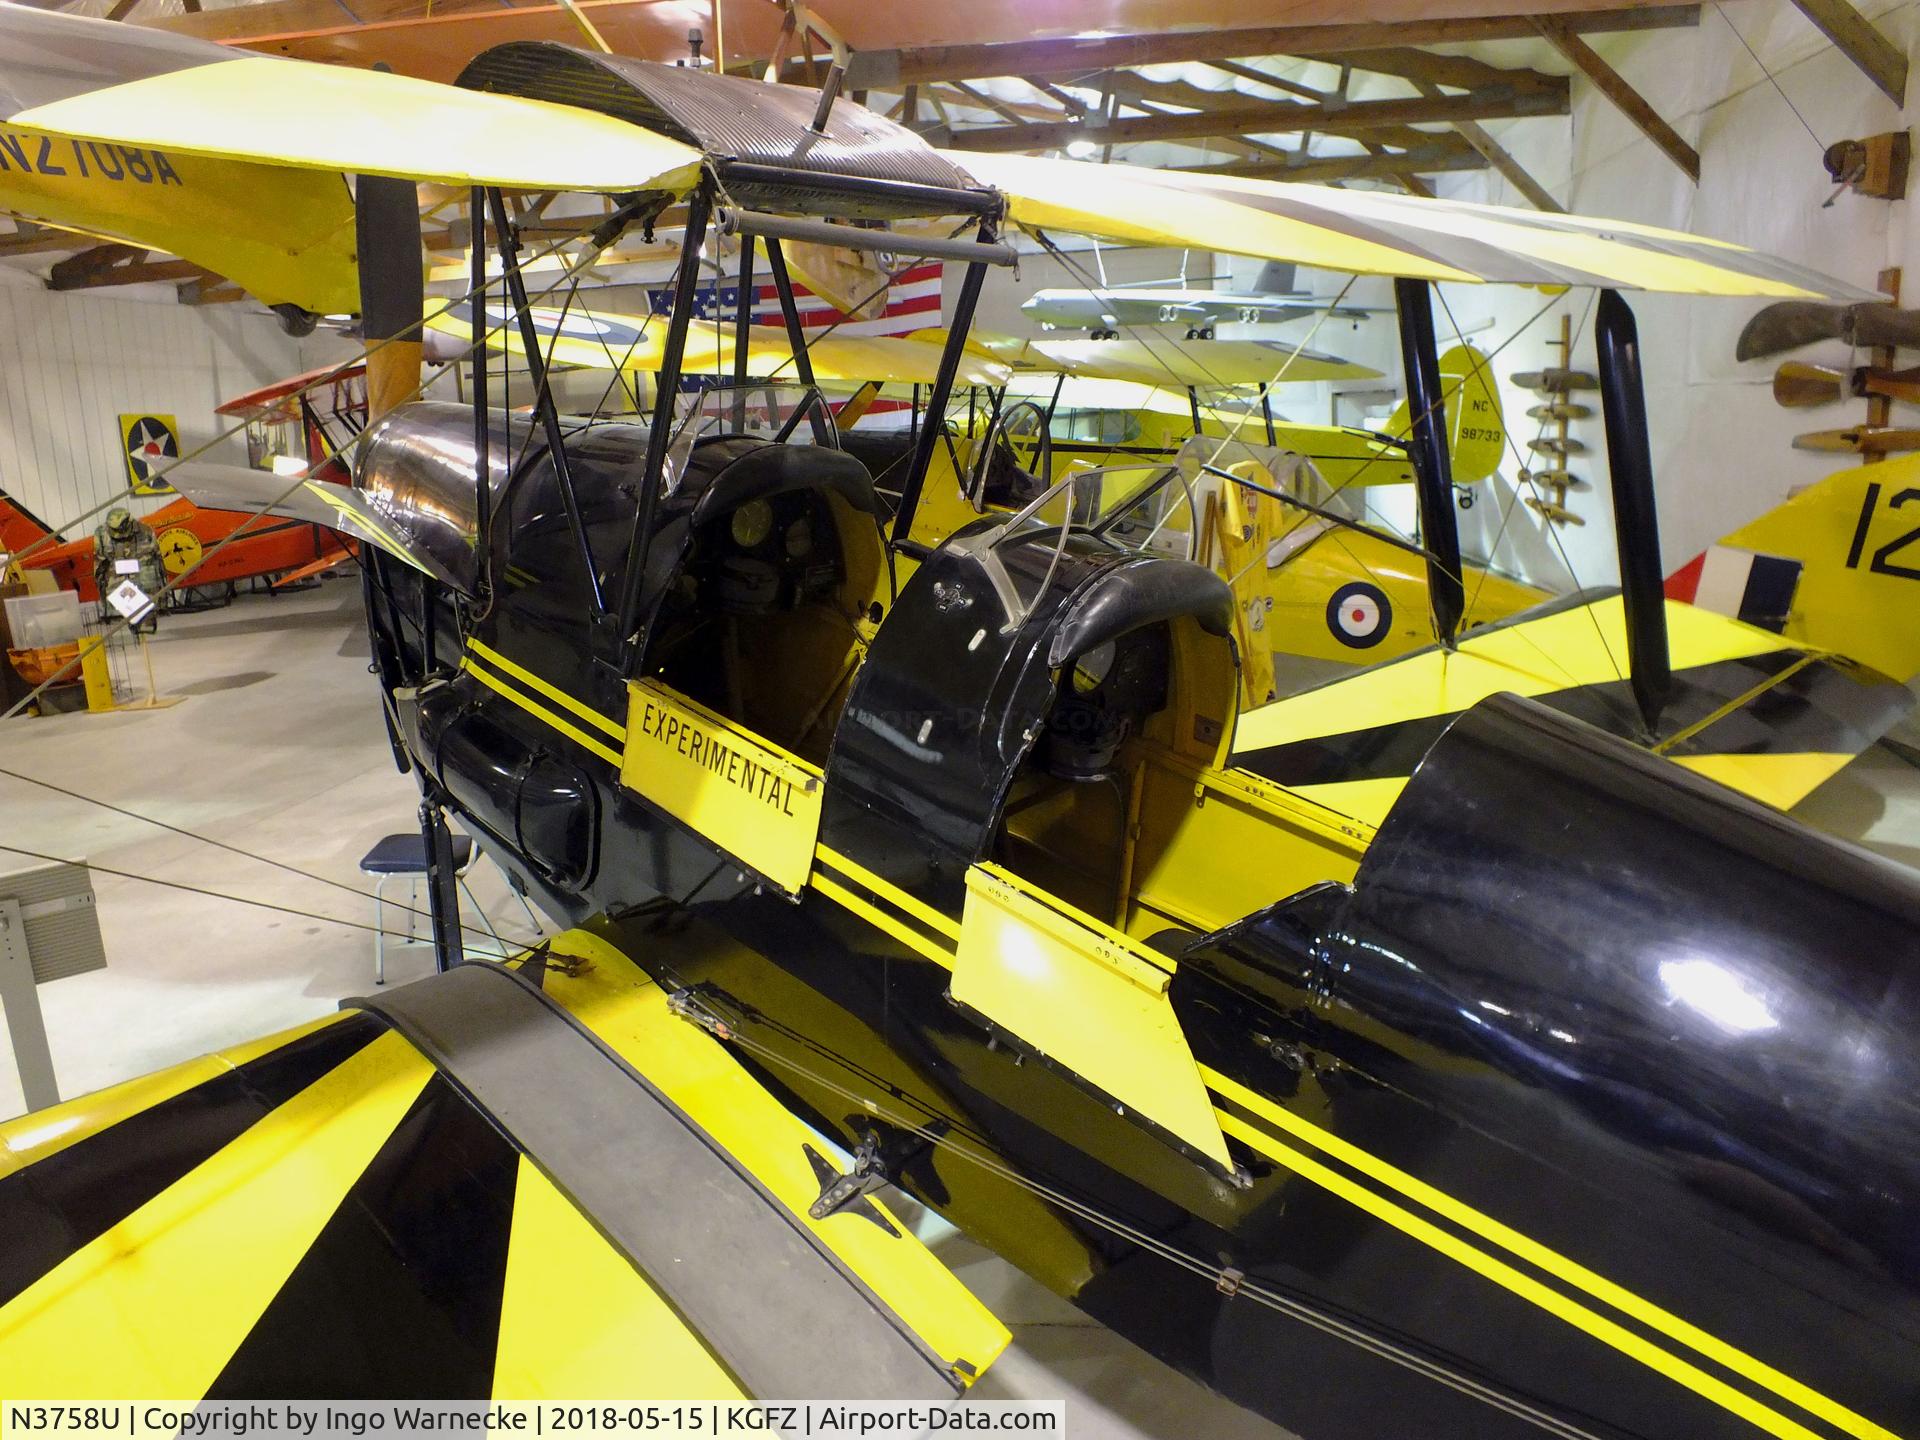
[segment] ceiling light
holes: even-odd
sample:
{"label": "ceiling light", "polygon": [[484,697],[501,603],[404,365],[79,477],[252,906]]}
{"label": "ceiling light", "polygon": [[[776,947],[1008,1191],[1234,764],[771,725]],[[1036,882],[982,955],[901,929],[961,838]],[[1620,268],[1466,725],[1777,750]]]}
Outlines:
{"label": "ceiling light", "polygon": [[1096,154],[1097,147],[1093,142],[1083,139],[1075,139],[1066,146],[1066,153],[1072,158],[1085,160]]}

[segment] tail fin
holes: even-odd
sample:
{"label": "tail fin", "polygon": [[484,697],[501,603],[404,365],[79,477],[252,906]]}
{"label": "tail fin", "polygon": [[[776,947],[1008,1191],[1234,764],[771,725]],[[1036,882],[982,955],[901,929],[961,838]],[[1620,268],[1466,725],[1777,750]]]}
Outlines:
{"label": "tail fin", "polygon": [[0,552],[15,553],[49,536],[57,540],[61,537],[31,512],[4,491],[0,489]]}
{"label": "tail fin", "polygon": [[1911,456],[1838,471],[1732,533],[1668,577],[1668,597],[1725,613],[1783,634],[1786,638],[1848,657],[1904,683],[1920,673],[1920,457]]}

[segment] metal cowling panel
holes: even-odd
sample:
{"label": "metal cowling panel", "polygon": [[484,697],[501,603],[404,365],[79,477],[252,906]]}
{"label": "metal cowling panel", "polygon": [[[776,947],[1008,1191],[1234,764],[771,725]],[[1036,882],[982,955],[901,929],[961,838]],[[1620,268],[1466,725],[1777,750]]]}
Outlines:
{"label": "metal cowling panel", "polygon": [[[823,134],[810,128],[818,92],[618,56],[598,55],[552,42],[515,42],[489,50],[470,63],[457,82],[464,87],[534,98],[606,113],[703,149],[712,159],[882,184],[978,195],[980,186],[911,131],[844,98],[832,105]],[[815,209],[834,214],[943,213],[938,205],[853,203],[843,194],[808,194],[803,178],[771,195],[755,195],[753,184],[726,187],[737,202],[784,210]]]}

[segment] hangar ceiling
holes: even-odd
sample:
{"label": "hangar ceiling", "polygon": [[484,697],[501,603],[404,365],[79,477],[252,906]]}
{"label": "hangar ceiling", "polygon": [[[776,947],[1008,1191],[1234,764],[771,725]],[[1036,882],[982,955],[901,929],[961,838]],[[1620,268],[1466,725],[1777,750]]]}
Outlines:
{"label": "hangar ceiling", "polygon": [[[1429,195],[1433,176],[1493,167],[1536,208],[1560,209],[1553,195],[1516,161],[1487,125],[1567,116],[1575,83],[1592,85],[1689,178],[1699,179],[1698,153],[1593,44],[1615,33],[1697,27],[1699,5],[1592,5],[1580,0],[1107,0],[974,0],[959,39],[950,0],[817,0],[804,6],[768,0],[278,0],[222,5],[206,0],[27,0],[51,8],[156,27],[269,53],[452,80],[471,55],[506,40],[547,39],[586,44],[595,33],[616,51],[669,61],[724,52],[729,68],[817,84],[831,58],[842,58],[851,95],[961,151],[1068,154],[1237,176],[1392,187]],[[189,263],[26,225],[0,237],[0,260],[70,252],[47,276],[57,290],[174,281],[184,304],[244,299],[243,292]],[[1905,60],[1842,0],[1794,0],[1884,91],[1904,93]],[[466,242],[462,224],[430,220],[428,239],[450,255]],[[428,196],[430,209],[444,215],[451,197]]]}

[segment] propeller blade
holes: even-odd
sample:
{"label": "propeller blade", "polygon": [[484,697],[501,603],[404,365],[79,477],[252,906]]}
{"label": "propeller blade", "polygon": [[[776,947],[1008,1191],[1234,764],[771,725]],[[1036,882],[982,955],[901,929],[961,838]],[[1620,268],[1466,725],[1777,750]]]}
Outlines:
{"label": "propeller blade", "polygon": [[1564,393],[1577,390],[1593,390],[1598,388],[1598,378],[1590,373],[1563,368],[1554,368],[1538,371],[1515,373],[1510,379],[1521,388],[1551,393]]}
{"label": "propeller blade", "polygon": [[1903,370],[1889,371],[1864,366],[1855,374],[1858,387],[1862,393],[1884,396],[1909,403],[1920,403],[1920,365]]}
{"label": "propeller blade", "polygon": [[1920,449],[1920,430],[1889,427],[1855,427],[1804,433],[1795,437],[1792,443],[1796,449],[1825,452],[1878,454]]}
{"label": "propeller blade", "polygon": [[1920,311],[1898,309],[1890,305],[1862,304],[1853,306],[1850,311],[1853,320],[1852,343],[1864,348],[1920,348]]}
{"label": "propeller blade", "polygon": [[1582,527],[1585,523],[1582,517],[1563,506],[1533,496],[1529,496],[1524,498],[1527,506],[1551,522],[1557,524],[1569,524]]}
{"label": "propeller blade", "polygon": [[1807,408],[1833,403],[1844,398],[1849,388],[1849,377],[1839,369],[1800,362],[1784,362],[1776,371],[1773,382],[1773,397],[1779,405],[1789,408]]}
{"label": "propeller blade", "polygon": [[1766,357],[1823,340],[1840,340],[1862,348],[1920,348],[1920,311],[1902,310],[1889,303],[1864,302],[1846,306],[1799,301],[1787,301],[1766,306],[1749,320],[1736,343],[1736,358],[1742,361]]}
{"label": "propeller blade", "polygon": [[1806,301],[1784,301],[1765,306],[1746,322],[1736,344],[1736,359],[1743,361],[1768,357],[1823,340],[1847,338],[1850,307]]}
{"label": "propeller blade", "polygon": [[1529,481],[1552,488],[1579,491],[1584,491],[1592,488],[1588,481],[1563,469],[1537,471],[1530,470],[1521,472],[1522,483]]}

